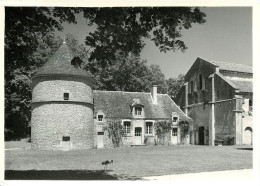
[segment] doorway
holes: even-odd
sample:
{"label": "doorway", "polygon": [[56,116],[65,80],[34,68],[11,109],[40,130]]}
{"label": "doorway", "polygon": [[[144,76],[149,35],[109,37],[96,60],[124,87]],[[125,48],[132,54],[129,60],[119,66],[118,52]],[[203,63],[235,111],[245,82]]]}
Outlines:
{"label": "doorway", "polygon": [[104,148],[104,132],[98,132],[97,135],[97,148]]}
{"label": "doorway", "polygon": [[245,131],[244,132],[243,136],[244,140],[243,138],[243,144],[253,145],[252,144],[253,140],[252,139],[252,132],[253,132],[251,127],[246,127]]}
{"label": "doorway", "polygon": [[199,145],[204,145],[204,127],[199,127]]}
{"label": "doorway", "polygon": [[177,144],[178,142],[178,128],[174,128],[172,129],[172,133],[171,140],[172,144]]}
{"label": "doorway", "polygon": [[62,150],[65,151],[69,151],[70,149],[71,144],[70,141],[70,136],[63,136],[62,139]]}
{"label": "doorway", "polygon": [[136,127],[135,130],[134,143],[135,145],[139,145],[142,144],[142,128],[140,127]]}

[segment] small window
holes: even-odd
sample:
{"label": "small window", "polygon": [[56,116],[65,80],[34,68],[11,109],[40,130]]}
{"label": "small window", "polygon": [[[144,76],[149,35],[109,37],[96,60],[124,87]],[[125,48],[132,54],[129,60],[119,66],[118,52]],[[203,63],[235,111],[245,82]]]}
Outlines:
{"label": "small window", "polygon": [[104,132],[97,132],[97,135],[104,135]]}
{"label": "small window", "polygon": [[142,108],[140,107],[135,107],[135,115],[142,115]]}
{"label": "small window", "polygon": [[63,136],[62,139],[62,141],[70,141],[70,136]]}
{"label": "small window", "polygon": [[152,127],[153,123],[151,122],[146,122],[146,134],[152,134]]}
{"label": "small window", "polygon": [[201,74],[199,77],[200,86],[199,84],[200,88],[201,91],[203,88],[203,84],[202,86],[203,78]]}
{"label": "small window", "polygon": [[172,136],[177,136],[177,128],[173,128],[172,131]]}
{"label": "small window", "polygon": [[98,115],[98,121],[101,122],[103,121],[103,115]]}
{"label": "small window", "polygon": [[69,100],[69,93],[64,93],[64,100]]}
{"label": "small window", "polygon": [[130,130],[131,122],[127,121],[125,121],[124,124],[123,128],[124,126],[124,134],[130,134]]}
{"label": "small window", "polygon": [[177,116],[173,116],[172,119],[173,122],[177,122],[178,121],[178,117]]}
{"label": "small window", "polygon": [[217,91],[217,98],[220,98],[220,91]]}
{"label": "small window", "polygon": [[191,92],[191,94],[194,90],[194,83],[195,82],[191,81],[191,86],[190,84]]}

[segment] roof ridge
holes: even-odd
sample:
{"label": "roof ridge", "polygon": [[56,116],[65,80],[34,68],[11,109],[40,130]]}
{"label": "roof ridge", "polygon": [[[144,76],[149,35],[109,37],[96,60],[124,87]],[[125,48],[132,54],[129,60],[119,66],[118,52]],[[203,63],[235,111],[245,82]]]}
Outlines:
{"label": "roof ridge", "polygon": [[208,59],[206,59],[202,57],[199,56],[197,57],[209,63],[214,65],[215,66],[219,66],[213,63],[215,62],[216,63],[223,63],[230,64],[241,65],[251,67],[254,65],[250,65],[238,63],[224,61],[220,61]]}
{"label": "roof ridge", "polygon": [[136,92],[122,91],[114,91],[100,90],[94,90],[92,91],[106,92],[116,92],[129,93],[137,93],[148,94],[152,94],[149,92]]}

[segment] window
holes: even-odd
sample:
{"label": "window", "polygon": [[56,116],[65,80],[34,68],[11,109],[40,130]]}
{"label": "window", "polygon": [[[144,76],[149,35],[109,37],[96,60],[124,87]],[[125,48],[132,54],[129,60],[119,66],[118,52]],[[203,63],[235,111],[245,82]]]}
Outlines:
{"label": "window", "polygon": [[125,121],[124,124],[123,128],[124,126],[124,134],[130,134],[130,130],[131,122],[129,121]]}
{"label": "window", "polygon": [[69,93],[64,93],[64,100],[69,100]]}
{"label": "window", "polygon": [[217,99],[221,98],[220,97],[220,93],[221,92],[217,91]]}
{"label": "window", "polygon": [[140,107],[135,107],[135,115],[142,115],[142,108]]}
{"label": "window", "polygon": [[146,122],[146,129],[145,133],[148,134],[152,134],[152,127],[153,123],[151,122]]}
{"label": "window", "polygon": [[178,121],[178,117],[177,116],[173,116],[172,119],[173,122],[177,122]]}
{"label": "window", "polygon": [[70,136],[63,136],[62,139],[62,141],[70,141]]}
{"label": "window", "polygon": [[98,121],[101,122],[103,121],[103,115],[98,115]]}
{"label": "window", "polygon": [[173,128],[172,131],[172,136],[177,136],[177,128]]}
{"label": "window", "polygon": [[200,88],[201,91],[203,88],[203,84],[202,86],[203,78],[201,74],[199,77],[200,86],[199,84]]}
{"label": "window", "polygon": [[194,83],[195,82],[191,81],[190,88],[191,88],[191,92],[195,91],[194,90]]}

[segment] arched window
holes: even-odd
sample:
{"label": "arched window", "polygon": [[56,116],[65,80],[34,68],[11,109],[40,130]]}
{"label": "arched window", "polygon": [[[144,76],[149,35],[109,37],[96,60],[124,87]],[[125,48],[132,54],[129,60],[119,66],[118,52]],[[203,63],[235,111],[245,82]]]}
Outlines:
{"label": "arched window", "polygon": [[251,127],[247,127],[246,126],[245,131],[250,130],[248,131],[252,132],[252,128]]}

